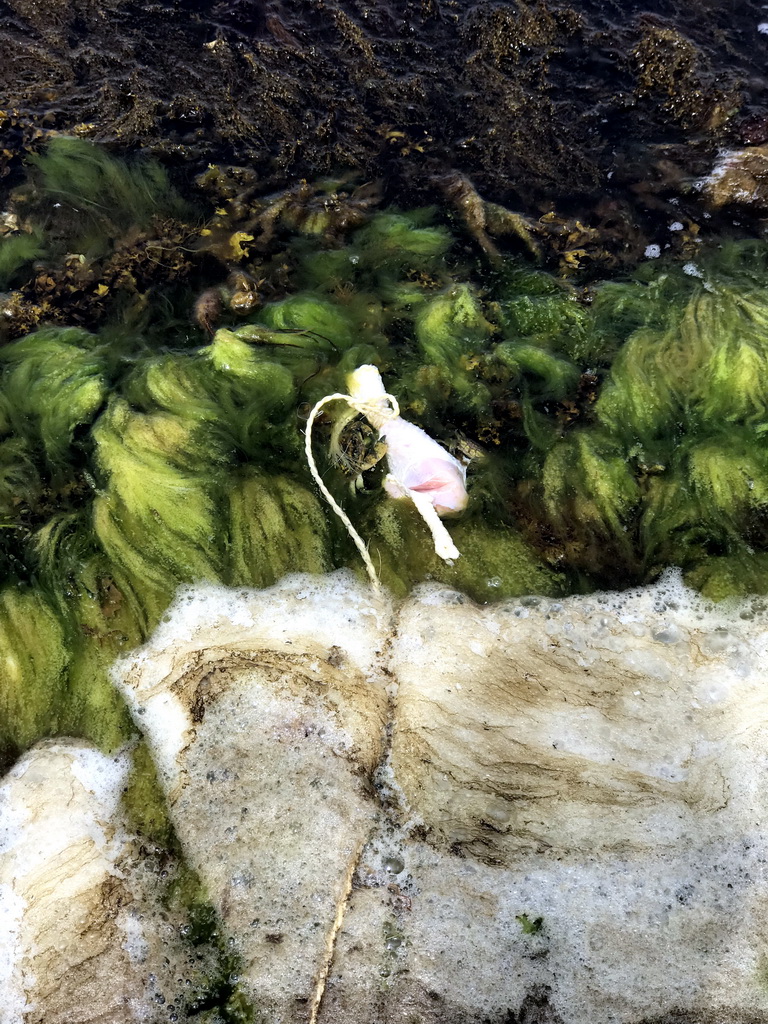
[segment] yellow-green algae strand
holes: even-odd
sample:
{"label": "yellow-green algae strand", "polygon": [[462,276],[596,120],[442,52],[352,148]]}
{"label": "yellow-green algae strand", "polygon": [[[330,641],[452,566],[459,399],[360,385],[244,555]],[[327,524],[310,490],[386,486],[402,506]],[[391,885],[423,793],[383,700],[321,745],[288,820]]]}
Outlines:
{"label": "yellow-green algae strand", "polygon": [[314,451],[324,477],[368,541],[385,583],[400,595],[421,579],[439,579],[483,601],[535,591],[549,594],[652,579],[668,564],[682,565],[689,579],[713,597],[766,588],[768,465],[765,456],[768,310],[761,282],[767,262],[764,244],[733,245],[700,257],[696,277],[664,263],[642,269],[635,279],[600,285],[586,303],[571,287],[514,259],[480,279],[453,254],[451,232],[429,211],[378,213],[333,250],[315,235],[288,242],[297,291],[260,308],[245,325],[225,324],[208,343],[157,344],[138,334],[45,328],[0,350],[0,547],[4,576],[2,601],[7,669],[0,683],[2,744],[13,753],[42,736],[68,731],[111,747],[129,735],[128,721],[107,680],[109,662],[152,631],[179,585],[203,580],[264,587],[290,570],[321,572],[344,564],[359,568],[356,549],[316,492],[302,459],[306,412],[319,397],[344,388],[347,371],[374,361],[406,415],[450,446],[462,437],[486,446],[469,467],[470,509],[448,525],[462,554],[453,566],[434,557],[424,526],[407,503],[395,504],[381,492],[382,466],[365,474],[359,496],[325,454],[331,423],[319,423]]}

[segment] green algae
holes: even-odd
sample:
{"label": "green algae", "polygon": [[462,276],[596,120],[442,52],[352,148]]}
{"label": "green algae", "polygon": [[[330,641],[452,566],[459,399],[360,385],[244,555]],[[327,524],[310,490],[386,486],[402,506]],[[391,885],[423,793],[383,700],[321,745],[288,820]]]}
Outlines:
{"label": "green algae", "polygon": [[[164,903],[170,909],[187,920],[181,930],[196,953],[188,990],[177,998],[190,1019],[228,1024],[253,1024],[257,1020],[256,1009],[239,985],[239,975],[242,968],[242,960],[237,951],[227,940],[221,929],[216,913],[198,873],[181,859],[176,865],[176,869],[166,888]],[[147,760],[146,768],[150,776],[154,771],[151,760]]]}
{"label": "green algae", "polygon": [[7,288],[13,281],[18,271],[27,264],[38,257],[43,252],[42,237],[40,230],[22,234],[0,238],[0,288]]}
{"label": "green algae", "polygon": [[503,342],[494,348],[494,357],[513,372],[514,379],[519,381],[528,378],[542,397],[563,398],[574,390],[579,374],[573,363],[558,357],[539,345],[510,342]]}
{"label": "green algae", "polygon": [[109,155],[106,151],[85,139],[67,136],[54,136],[49,141],[43,154],[29,156],[28,163],[35,168],[39,179],[38,194],[41,198],[51,200],[72,217],[71,226],[77,246],[76,251],[93,255],[110,247],[115,228],[121,232],[133,226],[147,227],[154,216],[188,218],[194,214],[194,209],[173,186],[164,167],[156,161],[149,159],[126,161]]}
{"label": "green algae", "polygon": [[747,594],[768,594],[768,554],[743,551],[733,556],[716,556],[705,559],[684,575],[685,584],[698,590],[706,597],[714,601],[721,601],[731,598],[739,598]]}
{"label": "green algae", "polygon": [[104,400],[107,388],[103,355],[95,351],[96,339],[84,331],[75,328],[60,330],[43,329],[0,351],[0,362],[4,367],[3,387],[1,400],[8,430],[18,437],[33,436],[40,446],[48,468],[60,466],[71,456],[70,449],[75,431],[79,427],[91,423]]}
{"label": "green algae", "polygon": [[[423,522],[408,501],[392,501],[381,488],[386,464],[331,459],[331,442],[343,443],[342,407],[317,421],[314,450],[323,478],[365,539],[383,583],[399,598],[424,581],[439,581],[482,603],[534,593],[552,596],[651,581],[670,565],[681,566],[685,581],[713,601],[768,591],[768,302],[763,295],[768,246],[744,242],[705,250],[685,270],[670,261],[647,263],[630,279],[594,284],[585,292],[518,258],[501,260],[490,270],[468,260],[437,209],[374,212],[334,238],[318,221],[296,217],[296,231],[280,223],[279,290],[244,318],[229,317],[207,338],[180,321],[173,304],[144,331],[136,319],[99,330],[46,326],[0,349],[0,756],[7,761],[46,735],[79,735],[110,751],[134,737],[136,729],[108,677],[111,664],[155,629],[180,585],[206,582],[265,588],[290,571],[321,573],[346,565],[363,575],[356,549],[316,490],[304,462],[304,428],[309,410],[323,395],[346,390],[346,375],[362,363],[375,363],[405,415],[468,461],[469,509],[445,524],[462,555],[451,564],[436,557]],[[189,920],[191,942],[207,947],[210,968],[196,983],[188,1009],[202,1020],[249,1021],[255,1012],[232,980],[238,961],[223,945],[213,910],[195,874],[182,864],[167,897]],[[148,748],[138,741],[123,807],[142,839],[179,854]],[[261,272],[243,249],[240,263],[252,279]],[[152,218],[162,210],[153,200],[138,213]],[[127,196],[144,170],[124,182]],[[90,231],[104,226],[96,209]]]}
{"label": "green algae", "polygon": [[119,589],[146,613],[147,627],[159,619],[179,583],[193,579],[215,581],[214,550],[216,531],[213,486],[207,471],[211,465],[198,461],[193,424],[162,411],[149,414],[134,412],[124,400],[116,400],[101,419],[94,432],[98,466],[108,479],[107,488],[96,496],[93,506],[93,529],[110,562],[116,566],[115,578]]}
{"label": "green algae", "polygon": [[[67,731],[112,748],[131,733],[127,716],[107,678],[110,662],[156,627],[179,585],[204,581],[262,588],[291,571],[322,572],[346,564],[360,571],[355,548],[314,488],[303,458],[305,416],[319,397],[346,389],[346,374],[362,363],[375,363],[405,416],[457,451],[470,449],[468,512],[447,525],[462,555],[451,565],[436,558],[421,520],[407,502],[394,502],[382,492],[383,464],[363,471],[353,492],[354,456],[342,460],[351,477],[329,457],[334,415],[318,421],[314,451],[325,481],[362,533],[385,583],[398,595],[424,580],[440,580],[483,602],[533,592],[553,595],[651,580],[669,564],[682,566],[687,579],[715,598],[766,588],[762,559],[768,548],[768,350],[768,307],[762,287],[768,254],[762,243],[731,244],[705,252],[686,269],[661,260],[641,266],[634,278],[591,286],[587,294],[516,257],[479,274],[435,210],[365,212],[334,238],[295,215],[295,232],[281,222],[280,274],[291,273],[289,289],[195,346],[171,307],[164,331],[108,327],[95,334],[79,328],[44,327],[0,350],[0,564],[4,572],[3,609],[10,668],[0,680],[5,750],[18,751],[40,736]],[[89,150],[82,182],[74,179],[71,139],[56,145],[38,164],[51,195],[105,189],[116,221],[137,222],[180,207],[166,179],[146,163],[123,169]],[[241,251],[242,268],[254,277],[258,271]]]}
{"label": "green algae", "polygon": [[117,318],[135,323],[169,318],[163,315],[177,288],[182,302],[182,282],[193,273],[194,252],[190,246],[205,217],[204,207],[182,197],[163,166],[147,156],[121,161],[84,138],[55,135],[48,139],[44,150],[26,157],[26,179],[6,197],[0,241],[0,289],[14,289],[1,297],[0,341],[22,336],[36,325],[103,325]]}
{"label": "green algae", "polygon": [[551,596],[561,595],[566,589],[565,577],[544,564],[512,527],[501,528],[474,518],[470,521],[445,521],[462,556],[450,565],[439,558],[423,535],[423,525],[415,511],[403,503],[388,502],[379,505],[370,524],[370,553],[384,584],[397,596],[405,597],[414,582],[433,580],[457,589],[479,602],[495,601],[507,597],[533,593]]}
{"label": "green algae", "polygon": [[61,708],[65,695],[67,658],[64,629],[53,609],[38,589],[10,586],[0,591],[0,646],[2,662],[2,687],[0,694],[0,741],[16,753],[24,750],[42,737],[59,732]]}
{"label": "green algae", "polygon": [[535,918],[531,918],[528,914],[524,913],[516,916],[515,919],[519,924],[524,935],[533,935],[541,932],[544,922],[543,917],[539,916]]}
{"label": "green algae", "polygon": [[286,475],[271,476],[247,471],[234,480],[229,491],[229,528],[226,563],[222,575],[223,581],[232,586],[267,586],[282,576],[300,567],[302,571],[321,573],[331,568],[329,553],[329,524],[327,512],[313,493]]}
{"label": "green algae", "polygon": [[[178,844],[168,812],[165,796],[158,780],[156,767],[147,743],[143,739],[136,743],[131,755],[131,768],[126,786],[122,795],[121,806],[130,828],[144,840],[157,844],[164,849],[176,848]],[[200,884],[193,887],[185,870],[184,875],[187,887],[177,882],[169,896],[178,898],[181,891],[185,894],[192,890],[185,902],[192,905]]]}
{"label": "green algae", "polygon": [[542,468],[542,483],[545,510],[552,525],[564,532],[574,530],[589,534],[596,544],[610,543],[624,549],[625,559],[629,556],[629,542],[623,529],[629,514],[638,503],[639,491],[624,451],[615,440],[596,431],[578,430],[561,439],[548,453]]}

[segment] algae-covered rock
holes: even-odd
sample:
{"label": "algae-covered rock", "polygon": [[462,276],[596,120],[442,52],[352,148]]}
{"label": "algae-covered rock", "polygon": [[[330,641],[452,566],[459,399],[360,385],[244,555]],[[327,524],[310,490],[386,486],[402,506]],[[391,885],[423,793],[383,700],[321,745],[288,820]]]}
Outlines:
{"label": "algae-covered rock", "polygon": [[698,182],[698,186],[714,207],[730,205],[753,207],[763,210],[768,202],[768,147],[763,145],[745,147],[741,149],[722,151],[710,175]]}
{"label": "algae-covered rock", "polygon": [[[347,565],[357,557],[337,521],[326,525],[300,494],[311,484],[301,456],[304,421],[317,401],[344,388],[347,374],[362,364],[379,367],[406,419],[469,459],[467,514],[457,529],[478,557],[451,576],[409,548],[399,515],[386,507],[379,469],[335,457],[343,425],[336,406],[322,409],[313,450],[322,477],[354,522],[363,524],[397,590],[433,577],[485,596],[478,579],[502,579],[497,595],[552,588],[543,577],[557,573],[552,585],[575,589],[649,581],[671,563],[693,573],[710,554],[734,559],[765,548],[765,470],[760,441],[768,428],[766,359],[765,244],[756,241],[701,248],[686,265],[648,261],[632,279],[579,288],[515,257],[502,258],[491,275],[480,275],[435,208],[376,210],[372,201],[335,236],[291,234],[280,255],[246,256],[235,274],[263,291],[239,327],[223,326],[199,348],[168,312],[166,328],[114,328],[97,333],[48,327],[5,347],[0,358],[0,566],[11,579],[39,579],[61,606],[63,589],[81,591],[79,564],[104,554],[105,566],[145,634],[157,623],[177,585],[202,580],[267,585],[289,570]],[[250,211],[265,235],[302,201],[300,189],[275,196]],[[252,534],[245,495],[257,478],[270,493]],[[91,170],[115,178],[118,192],[130,192],[132,168],[97,160]],[[349,484],[371,493],[358,504],[344,496]],[[297,495],[292,512],[279,494]],[[314,200],[326,192],[307,186]]]}
{"label": "algae-covered rock", "polygon": [[[39,736],[76,733],[110,750],[128,736],[125,711],[105,680],[114,656],[145,639],[162,617],[178,586],[202,582],[268,587],[285,573],[358,565],[358,552],[316,491],[304,459],[305,424],[315,402],[344,388],[347,374],[362,363],[379,368],[404,417],[467,463],[467,509],[446,526],[460,555],[451,566],[433,555],[424,525],[383,486],[383,438],[369,437],[362,460],[354,457],[362,435],[329,404],[316,419],[312,450],[321,478],[369,545],[384,581],[399,597],[424,580],[442,581],[483,602],[534,592],[555,595],[653,580],[672,563],[714,596],[765,590],[764,572],[754,570],[767,549],[768,468],[763,441],[768,425],[764,243],[754,241],[707,249],[685,266],[649,261],[633,279],[580,290],[516,258],[503,260],[488,277],[480,276],[436,210],[374,210],[371,203],[338,234],[290,236],[279,267],[265,254],[264,272],[278,277],[248,312],[250,322],[196,339],[173,318],[89,333],[81,328],[47,327],[4,347],[0,356],[0,566],[10,618],[17,600],[28,606],[41,640],[32,654],[27,645],[0,686],[0,702],[18,710],[1,724],[3,749],[13,758]],[[259,208],[262,229],[269,210],[279,219],[301,196],[285,194]],[[98,176],[130,173],[97,160]],[[261,287],[256,266],[236,271]]]}
{"label": "algae-covered rock", "polygon": [[[434,177],[462,173],[476,177],[488,199],[525,201],[531,215],[540,216],[539,202],[611,198],[637,181],[625,165],[644,157],[647,163],[670,151],[688,168],[724,136],[733,139],[750,120],[754,136],[763,133],[760,6],[740,5],[724,17],[721,8],[696,2],[664,9],[663,18],[634,0],[617,17],[615,4],[604,1],[562,7],[552,2],[493,4],[439,0],[414,8],[404,0],[393,0],[387,17],[375,17],[341,0],[330,1],[322,33],[317,34],[316,9],[309,0],[299,0],[275,16],[257,6],[228,5],[216,11],[216,34],[212,36],[206,9],[149,8],[137,19],[126,0],[74,9],[59,0],[42,11],[33,0],[11,0],[0,40],[6,150],[1,156],[4,173],[50,129],[99,138],[126,148],[163,154],[171,165],[201,169],[212,184],[228,179],[225,162],[237,155],[239,180],[266,193],[280,187],[313,198],[308,211],[283,208],[281,219],[313,232],[335,220],[337,180],[326,185],[326,205],[316,199],[306,182],[353,169],[367,182],[383,177],[389,190],[425,192]],[[79,37],[87,40],[74,75],[67,48]],[[636,223],[647,211],[640,196],[626,220]],[[103,189],[111,204],[117,192]]]}

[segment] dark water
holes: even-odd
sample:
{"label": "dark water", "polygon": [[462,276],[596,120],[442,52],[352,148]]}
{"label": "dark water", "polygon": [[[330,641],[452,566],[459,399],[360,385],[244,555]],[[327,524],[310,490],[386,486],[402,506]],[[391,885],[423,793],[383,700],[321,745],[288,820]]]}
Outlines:
{"label": "dark water", "polygon": [[[6,2],[0,41],[0,74],[9,114],[6,128],[10,155],[24,148],[38,130],[72,131],[76,127],[123,148],[149,148],[185,168],[224,160],[254,167],[265,190],[348,168],[387,177],[389,189],[428,189],[429,176],[451,169],[468,173],[493,200],[528,204],[591,196],[612,188],[605,174],[637,158],[637,151],[663,146],[682,151],[686,170],[726,141],[760,141],[765,114],[764,39],[756,29],[764,17],[759,3],[742,3],[735,12],[720,4],[481,4],[457,2],[347,3],[110,3],[50,4],[42,15],[36,3]],[[387,137],[391,130],[405,133],[409,148]]]}

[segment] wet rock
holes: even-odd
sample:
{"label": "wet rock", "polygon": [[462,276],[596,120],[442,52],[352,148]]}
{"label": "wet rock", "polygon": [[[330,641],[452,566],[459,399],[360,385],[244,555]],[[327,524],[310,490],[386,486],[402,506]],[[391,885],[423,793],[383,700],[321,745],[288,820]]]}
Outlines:
{"label": "wet rock", "polygon": [[181,595],[154,641],[119,667],[120,684],[153,750],[182,844],[207,884],[225,931],[242,956],[244,990],[276,1022],[540,1021],[579,1024],[594,1020],[705,1019],[714,1005],[725,1019],[764,1019],[766,1004],[760,966],[768,954],[762,928],[768,897],[760,866],[768,852],[759,824],[764,814],[767,623],[759,603],[714,610],[671,577],[644,591],[552,602],[534,598],[483,608],[444,588],[428,586],[400,606],[375,605],[367,590],[342,573],[322,580],[296,576],[263,593],[204,588]]}
{"label": "wet rock", "polygon": [[176,868],[169,853],[159,858],[152,846],[131,832],[122,813],[121,798],[129,779],[131,752],[126,749],[110,757],[73,740],[41,742],[14,765],[0,787],[0,1021],[4,1024],[114,1024],[177,1022],[191,995],[201,992],[218,967],[216,953],[200,942],[194,948],[182,938],[186,915],[180,907],[170,905],[166,880]]}
{"label": "wet rock", "polygon": [[647,3],[631,0],[617,18],[615,0],[568,5],[549,3],[479,4],[472,0],[395,1],[365,8],[345,0],[327,0],[321,14],[310,0],[274,7],[250,0],[180,5],[165,1],[139,9],[127,0],[41,4],[35,0],[8,0],[0,30],[0,76],[7,124],[0,168],[24,153],[42,130],[81,133],[167,154],[174,164],[183,159],[201,168],[237,154],[243,165],[254,169],[266,191],[340,167],[359,169],[366,179],[383,175],[390,186],[423,184],[434,168],[470,174],[490,199],[535,214],[538,199],[604,194],[614,168],[639,147],[671,137],[682,145],[721,135],[738,110],[763,112],[764,75],[760,7],[755,1],[727,10],[714,3],[689,3],[649,15]]}
{"label": "wet rock", "polygon": [[759,208],[764,208],[768,203],[768,145],[746,147],[739,150],[730,150],[722,153],[710,175],[698,183],[698,187],[713,206],[718,207],[734,204]]}
{"label": "wet rock", "polygon": [[329,590],[321,581],[306,579],[260,592],[204,591],[181,598],[168,623],[133,661],[121,665],[122,686],[155,757],[168,796],[170,813],[189,860],[200,874],[232,944],[242,958],[241,984],[248,995],[276,1021],[306,1020],[321,992],[329,955],[360,852],[373,827],[377,808],[370,779],[383,754],[388,699],[380,660],[388,627],[389,605],[373,606],[364,588],[337,578]]}
{"label": "wet rock", "polygon": [[749,624],[736,613],[712,615],[673,584],[630,595],[551,602],[532,600],[489,609],[475,606],[448,591],[426,590],[401,608],[389,665],[399,685],[389,769],[398,795],[402,872],[388,878],[381,852],[392,848],[393,831],[385,825],[366,848],[358,874],[362,892],[353,891],[327,984],[321,1021],[378,1020],[385,1006],[387,1020],[496,1021],[526,1019],[524,1009],[538,1004],[537,1019],[582,1022],[607,1019],[630,1022],[677,1009],[696,1019],[718,1003],[725,1021],[763,1012],[765,997],[754,967],[766,953],[759,932],[768,892],[754,873],[767,848],[755,825],[763,814],[758,781],[765,762],[763,697],[766,623]]}
{"label": "wet rock", "polygon": [[[603,850],[656,851],[696,835],[702,841],[728,832],[728,821],[747,811],[739,796],[751,760],[750,743],[732,743],[731,737],[742,733],[743,700],[760,700],[761,679],[748,655],[701,660],[696,644],[707,641],[653,613],[653,590],[631,600],[638,625],[627,628],[617,613],[618,606],[605,608],[573,600],[496,610],[455,603],[450,592],[403,606],[390,665],[400,685],[391,765],[409,807],[416,810],[429,830],[431,842],[498,864],[515,865],[521,852],[592,853]],[[439,650],[441,673],[429,672]],[[735,635],[729,642],[735,652],[741,642]]]}

